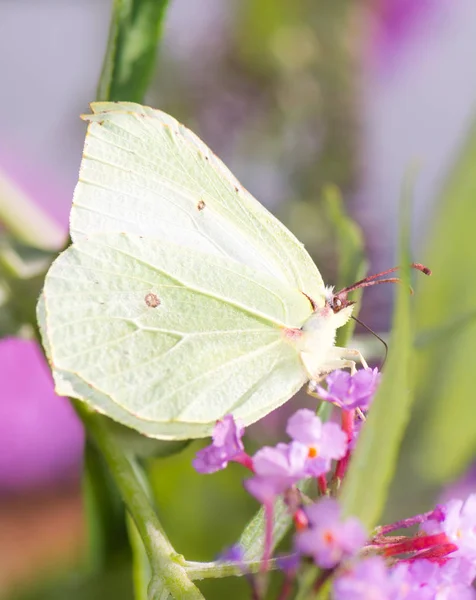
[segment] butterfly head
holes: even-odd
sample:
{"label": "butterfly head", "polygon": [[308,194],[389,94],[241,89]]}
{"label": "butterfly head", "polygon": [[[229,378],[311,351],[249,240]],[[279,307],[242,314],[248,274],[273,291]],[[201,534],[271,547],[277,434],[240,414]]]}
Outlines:
{"label": "butterfly head", "polygon": [[333,286],[326,286],[325,291],[325,300],[326,306],[332,309],[333,313],[336,314],[349,307],[353,306],[355,303],[355,301],[350,301],[347,296],[348,292],[345,288],[339,292],[335,293]]}

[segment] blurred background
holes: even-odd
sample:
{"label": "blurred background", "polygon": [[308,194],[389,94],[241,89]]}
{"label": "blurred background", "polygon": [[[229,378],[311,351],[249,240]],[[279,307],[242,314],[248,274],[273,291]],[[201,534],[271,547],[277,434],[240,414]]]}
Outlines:
{"label": "blurred background", "polygon": [[[371,271],[395,265],[399,204],[404,178],[414,172],[412,241],[415,260],[426,262],[435,272],[431,279],[415,283],[415,382],[417,398],[385,519],[399,518],[426,509],[455,480],[455,491],[476,489],[474,469],[467,473],[476,451],[476,409],[471,365],[476,352],[476,246],[473,239],[476,220],[476,69],[476,4],[471,0],[334,0],[170,0],[153,82],[146,103],[171,113],[202,137],[259,200],[279,216],[308,247],[328,284],[336,278],[336,242],[323,199],[323,187],[330,183],[340,187],[346,208],[361,227]],[[0,288],[0,510],[0,598],[12,599],[132,598],[129,552],[121,507],[104,474],[104,490],[96,490],[87,479],[81,489],[84,435],[69,402],[56,396],[42,354],[17,315],[25,294],[39,292],[41,282],[35,287],[17,291],[14,311]],[[0,0],[0,208],[6,195],[33,200],[44,228],[44,253],[59,248],[66,240],[69,210],[80,161],[85,127],[79,116],[94,98],[106,46],[112,1],[106,0]],[[194,442],[180,454],[147,462],[161,518],[177,550],[192,560],[212,560],[225,546],[234,542],[257,507],[241,488],[241,474],[233,469],[205,478],[194,473],[190,461],[200,445]],[[388,330],[394,291],[384,286],[365,293],[361,317],[380,333]],[[207,598],[245,597],[239,580],[202,584]],[[282,435],[282,418],[272,415],[250,435],[272,444]],[[0,226],[2,237],[9,228],[5,215]],[[89,448],[85,459],[99,464]]]}

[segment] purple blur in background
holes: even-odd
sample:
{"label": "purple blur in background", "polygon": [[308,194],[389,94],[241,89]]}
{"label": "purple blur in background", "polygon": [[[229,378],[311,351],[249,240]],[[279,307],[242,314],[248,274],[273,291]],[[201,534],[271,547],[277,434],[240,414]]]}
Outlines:
{"label": "purple blur in background", "polygon": [[374,6],[376,23],[371,40],[371,52],[377,66],[385,70],[393,66],[395,60],[409,38],[420,33],[419,29],[425,26],[425,21],[431,15],[432,11],[440,10],[446,0],[377,0]]}
{"label": "purple blur in background", "polygon": [[[58,483],[77,480],[80,472],[83,443],[82,427],[67,399],[58,397],[55,393],[52,378],[41,350],[34,340],[6,338],[0,341],[0,493],[14,493]],[[66,200],[70,194],[56,177],[46,168],[38,164],[34,166],[25,158],[3,150],[0,154],[0,164],[5,173],[63,229],[66,237],[69,208],[69,204]]]}
{"label": "purple blur in background", "polygon": [[37,486],[43,486],[63,480],[76,480],[80,471],[83,440],[82,428],[68,400],[54,394],[52,379],[46,362],[36,342],[29,340],[13,338],[6,338],[0,341],[0,380],[1,384],[0,419],[0,493],[14,492]]}

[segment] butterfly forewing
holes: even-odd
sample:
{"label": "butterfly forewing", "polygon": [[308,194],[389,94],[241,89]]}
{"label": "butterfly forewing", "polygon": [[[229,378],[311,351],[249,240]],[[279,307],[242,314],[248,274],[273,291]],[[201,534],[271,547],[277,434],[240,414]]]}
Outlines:
{"label": "butterfly forewing", "polygon": [[231,258],[280,280],[306,293],[318,305],[322,304],[324,288],[320,274],[302,244],[270,213],[246,191],[225,166],[198,137],[167,114],[131,103],[97,103],[92,105],[94,115],[87,117],[90,121],[79,180],[75,193],[71,219],[71,234],[74,241],[90,234],[112,231],[138,234],[170,241],[205,252]]}

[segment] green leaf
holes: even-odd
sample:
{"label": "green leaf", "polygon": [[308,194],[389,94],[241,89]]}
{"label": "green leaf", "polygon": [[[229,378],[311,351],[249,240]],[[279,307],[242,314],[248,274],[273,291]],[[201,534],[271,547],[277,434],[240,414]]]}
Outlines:
{"label": "green leaf", "polygon": [[127,538],[124,523],[125,511],[116,487],[113,482],[104,460],[95,446],[87,439],[84,456],[83,495],[85,512],[87,516],[86,524],[87,528],[87,573],[97,573],[110,567],[117,561],[118,555],[122,553],[127,546]]}
{"label": "green leaf", "polygon": [[32,335],[30,329],[36,318],[35,313],[35,305],[41,289],[46,272],[54,256],[52,252],[28,245],[14,238],[10,233],[2,232],[0,236],[0,338],[9,335]]}
{"label": "green leaf", "polygon": [[[262,506],[245,528],[240,538],[239,543],[244,549],[244,560],[249,562],[256,561],[260,561],[263,555],[264,546],[265,526],[264,510]],[[292,517],[288,508],[280,497],[275,501],[273,524],[273,549],[275,549],[290,529],[292,524]],[[299,483],[298,487],[303,493],[307,494],[314,482],[308,480]]]}
{"label": "green leaf", "polygon": [[[128,515],[126,521],[133,558],[133,574],[134,594],[135,600],[148,600],[148,588],[152,575],[149,560],[143,542],[131,517]],[[163,594],[164,600],[170,597],[169,591],[164,586]]]}
{"label": "green leaf", "polygon": [[476,319],[476,310],[471,310],[452,318],[447,322],[440,326],[430,329],[423,330],[418,332],[415,338],[415,348],[425,348],[436,344],[447,343],[453,336],[457,336],[463,333]]}
{"label": "green leaf", "polygon": [[[344,481],[341,493],[341,500],[345,513],[359,517],[368,528],[374,527],[384,507],[389,487],[395,468],[400,443],[409,418],[409,413],[413,397],[410,388],[410,370],[412,335],[410,317],[410,295],[409,291],[410,275],[410,259],[407,247],[409,237],[405,219],[402,227],[400,257],[402,285],[398,286],[388,358],[382,381],[359,437],[359,441]],[[403,215],[409,214],[408,208]]]}
{"label": "green leaf", "polygon": [[156,58],[157,46],[160,37],[168,0],[114,0],[112,17],[107,48],[97,92],[97,100],[124,101],[142,101],[152,76]]}
{"label": "green leaf", "polygon": [[[474,317],[476,302],[476,279],[473,274],[476,261],[476,246],[473,242],[476,217],[476,171],[474,167],[476,160],[476,122],[469,133],[468,140],[443,192],[424,256],[434,274],[430,281],[419,289],[415,297],[420,339],[432,331],[443,331],[447,326],[452,330],[435,341],[419,350],[416,368],[419,400],[419,428],[415,436],[412,428],[412,455],[418,457],[417,479],[440,483],[456,476],[473,461],[476,442],[476,420],[474,416],[474,372],[471,366],[476,350],[476,321]],[[435,451],[435,443],[452,451]]]}
{"label": "green leaf", "polygon": [[[328,219],[333,227],[336,240],[338,268],[336,289],[341,289],[365,277],[367,270],[367,261],[365,256],[363,235],[361,229],[346,213],[339,189],[335,186],[329,185],[324,190],[324,205]],[[345,326],[337,330],[336,345],[344,348],[351,338],[357,321],[351,319]],[[352,314],[358,316],[362,294],[362,288],[353,293],[352,299],[357,303]]]}

